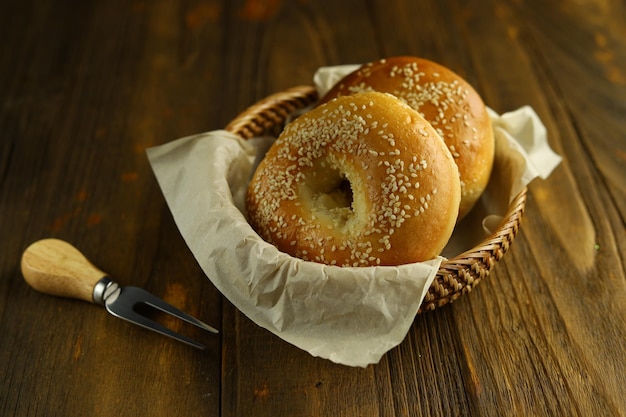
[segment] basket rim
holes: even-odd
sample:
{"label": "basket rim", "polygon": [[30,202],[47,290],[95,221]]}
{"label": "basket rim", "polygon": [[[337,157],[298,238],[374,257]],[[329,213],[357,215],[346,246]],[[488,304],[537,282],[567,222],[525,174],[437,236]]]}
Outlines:
{"label": "basket rim", "polygon": [[[495,265],[506,253],[517,234],[524,214],[527,192],[526,186],[510,202],[508,209],[496,229],[475,246],[452,258],[443,261],[418,310],[418,314],[441,307],[454,301],[462,295],[470,292],[482,279],[487,277]],[[244,139],[269,134],[278,134],[282,128],[296,112],[312,105],[318,100],[317,90],[311,85],[300,85],[272,94],[254,103],[230,121],[224,129]]]}

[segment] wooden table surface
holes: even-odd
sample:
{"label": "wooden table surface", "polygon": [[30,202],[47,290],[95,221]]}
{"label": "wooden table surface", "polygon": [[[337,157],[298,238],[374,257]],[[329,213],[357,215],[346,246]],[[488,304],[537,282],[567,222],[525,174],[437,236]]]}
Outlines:
{"label": "wooden table surface", "polygon": [[[0,353],[0,416],[23,416],[625,416],[626,412],[626,7],[624,1],[536,0],[417,1],[403,0],[284,0],[98,0],[84,1],[2,0],[0,64]],[[308,84],[319,66],[364,62],[395,55],[415,55],[438,61],[461,74],[478,90],[488,105],[500,113],[531,105],[547,127],[550,145],[565,159],[547,180],[531,183],[522,229],[505,257],[478,287],[452,304],[417,317],[405,340],[374,365],[356,369],[315,358],[259,327],[230,304],[205,277],[178,232],[148,162],[145,149],[188,135],[221,128],[248,106],[267,95],[295,85]],[[140,286],[221,329],[218,336],[178,326],[208,346],[203,352],[119,320],[92,304],[39,294],[24,282],[19,267],[21,252],[31,243],[46,236],[72,241],[98,266],[122,284]]]}

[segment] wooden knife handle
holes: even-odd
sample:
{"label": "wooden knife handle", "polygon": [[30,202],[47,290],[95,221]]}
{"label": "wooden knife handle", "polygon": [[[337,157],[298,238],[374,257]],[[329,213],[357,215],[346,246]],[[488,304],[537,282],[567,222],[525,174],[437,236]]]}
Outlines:
{"label": "wooden knife handle", "polygon": [[90,302],[94,302],[93,291],[96,284],[107,274],[95,267],[80,251],[70,244],[64,241],[56,239],[43,239],[33,243],[24,251],[21,261],[21,268],[24,278],[29,285],[40,292],[56,296],[79,299]]}

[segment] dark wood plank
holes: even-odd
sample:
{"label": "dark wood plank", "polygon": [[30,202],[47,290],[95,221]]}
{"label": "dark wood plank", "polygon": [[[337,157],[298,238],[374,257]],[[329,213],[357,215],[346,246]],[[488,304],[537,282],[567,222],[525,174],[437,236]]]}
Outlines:
{"label": "dark wood plank", "polygon": [[[70,300],[60,300],[38,294],[24,284],[18,270],[20,252],[31,241],[50,235],[67,239],[83,249],[96,264],[124,284],[140,285],[161,297],[221,327],[221,298],[199,269],[176,231],[145,157],[145,148],[219,125],[219,106],[212,97],[220,96],[219,70],[211,54],[200,53],[206,39],[217,39],[209,20],[197,27],[178,18],[194,12],[177,3],[163,2],[146,5],[117,2],[48,5],[33,1],[16,12],[15,21],[2,26],[18,37],[23,27],[30,29],[21,49],[14,49],[17,68],[9,82],[11,97],[4,119],[8,125],[8,150],[2,187],[2,206],[8,232],[12,235],[3,254],[2,273],[10,276],[1,293],[21,301],[3,304],[3,316],[13,321],[3,321],[2,360],[8,371],[2,379],[3,415],[49,415],[50,409],[61,415],[171,415],[172,396],[188,411],[202,409],[217,415],[220,402],[220,339],[185,329],[208,344],[208,351],[200,352],[117,320],[96,307]],[[29,352],[19,346],[31,346]]]}
{"label": "dark wood plank", "polygon": [[626,13],[624,5],[616,4],[613,8],[590,4],[572,4],[561,16],[557,25],[555,21],[556,14],[550,5],[541,3],[537,8],[529,7],[526,11],[529,20],[536,19],[545,30],[537,31],[533,24],[529,29],[528,40],[535,51],[536,58],[551,76],[550,83],[562,99],[564,109],[572,119],[572,123],[595,167],[601,174],[601,181],[607,188],[620,211],[623,222],[626,217],[626,186],[623,180],[623,167],[626,160],[626,149],[622,139],[626,133],[626,121],[623,116],[626,111],[626,104],[618,98],[626,96],[626,40],[623,35],[623,24]]}

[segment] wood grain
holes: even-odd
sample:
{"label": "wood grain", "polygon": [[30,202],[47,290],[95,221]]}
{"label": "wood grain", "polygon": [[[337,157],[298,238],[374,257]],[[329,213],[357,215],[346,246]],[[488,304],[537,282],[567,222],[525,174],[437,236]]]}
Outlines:
{"label": "wood grain", "polygon": [[[626,5],[618,1],[448,0],[433,2],[366,0],[330,1],[240,0],[68,1],[0,1],[4,45],[0,50],[0,215],[0,406],[1,416],[197,415],[208,416],[557,416],[626,416],[626,346],[626,268]],[[308,84],[318,66],[362,62],[400,54],[417,55],[443,63],[464,76],[495,111],[506,112],[530,104],[547,127],[550,145],[565,158],[549,179],[531,184],[521,233],[488,279],[449,306],[418,316],[406,339],[375,365],[356,370],[308,355],[253,323],[222,297],[201,271],[176,228],[146,159],[146,148],[192,134],[224,127],[233,117],[260,98],[295,85]],[[23,281],[19,268],[21,253],[31,242],[45,237],[59,237],[81,248],[87,257],[123,285],[139,285],[220,329],[218,337],[182,326],[177,328],[209,346],[203,353],[116,319],[94,305],[39,294]]]}

